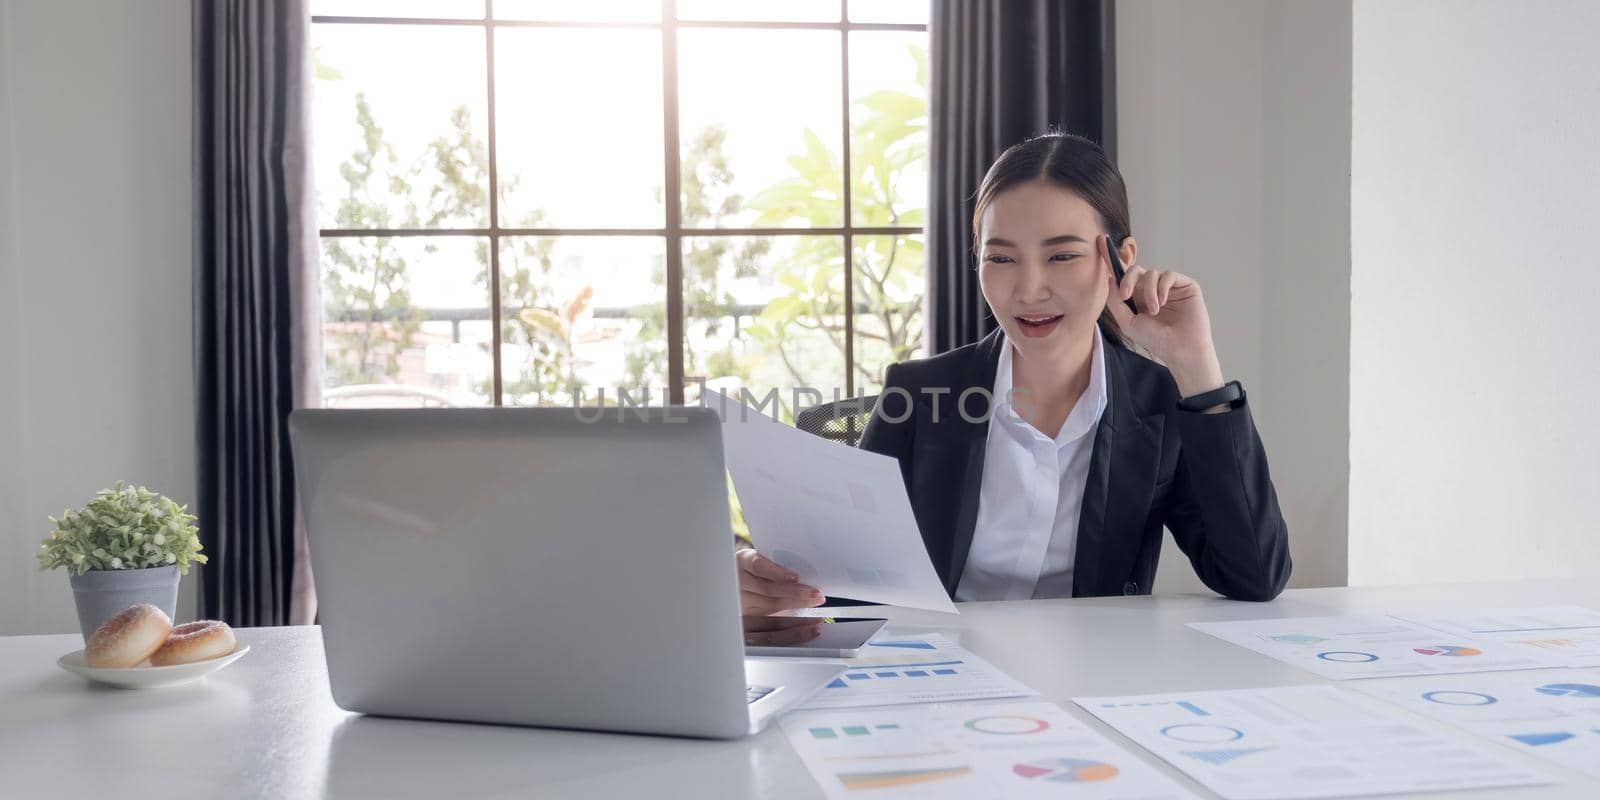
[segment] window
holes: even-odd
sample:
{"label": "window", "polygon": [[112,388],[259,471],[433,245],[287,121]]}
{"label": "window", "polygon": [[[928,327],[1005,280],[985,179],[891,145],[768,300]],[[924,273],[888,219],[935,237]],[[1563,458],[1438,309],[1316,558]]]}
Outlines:
{"label": "window", "polygon": [[822,400],[878,391],[885,365],[916,356],[922,348],[927,126],[927,3],[917,0],[314,0],[315,156],[322,249],[324,386],[327,405],[526,405],[613,402],[619,388],[658,404],[681,401],[700,378],[722,388],[748,387],[760,397],[775,388],[788,415],[798,386],[815,389]]}

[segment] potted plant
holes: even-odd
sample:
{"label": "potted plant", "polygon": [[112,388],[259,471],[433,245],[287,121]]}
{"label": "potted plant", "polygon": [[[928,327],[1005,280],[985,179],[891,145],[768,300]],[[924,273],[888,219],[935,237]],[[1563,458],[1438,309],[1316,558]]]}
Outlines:
{"label": "potted plant", "polygon": [[113,487],[101,491],[81,509],[64,511],[60,518],[50,517],[54,530],[41,546],[37,557],[43,570],[64,566],[69,572],[82,634],[86,640],[105,621],[137,603],[150,603],[174,618],[180,576],[186,574],[190,563],[206,563],[194,523],[196,518],[175,501],[142,487],[132,487],[119,482]]}

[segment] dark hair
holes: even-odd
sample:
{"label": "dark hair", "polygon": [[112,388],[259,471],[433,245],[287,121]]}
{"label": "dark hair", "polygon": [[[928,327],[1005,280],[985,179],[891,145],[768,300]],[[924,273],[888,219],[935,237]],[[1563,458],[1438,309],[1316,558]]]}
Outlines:
{"label": "dark hair", "polygon": [[[1098,212],[1104,227],[1117,245],[1131,233],[1130,211],[1125,184],[1116,166],[1097,143],[1082,136],[1052,131],[1010,146],[995,160],[984,177],[977,192],[972,223],[974,259],[980,256],[981,218],[997,196],[1014,187],[1037,180],[1068,190],[1082,199]],[[1126,348],[1127,340],[1109,309],[1102,310],[1099,322],[1105,337]]]}

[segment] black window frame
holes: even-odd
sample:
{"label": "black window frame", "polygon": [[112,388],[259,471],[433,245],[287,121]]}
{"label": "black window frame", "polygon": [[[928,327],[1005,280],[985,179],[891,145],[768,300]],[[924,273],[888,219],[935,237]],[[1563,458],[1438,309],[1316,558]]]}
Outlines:
{"label": "black window frame", "polygon": [[[319,237],[475,237],[488,239],[492,377],[491,406],[503,407],[502,314],[500,244],[505,237],[652,237],[664,240],[666,261],[665,283],[668,401],[675,405],[684,403],[685,320],[683,306],[683,240],[688,237],[729,236],[834,236],[842,238],[844,279],[843,303],[845,396],[856,395],[855,356],[854,239],[858,236],[903,236],[923,234],[921,226],[855,226],[852,190],[849,35],[862,31],[910,31],[927,33],[926,23],[851,22],[848,17],[848,0],[838,0],[838,19],[831,21],[678,20],[676,0],[661,0],[659,22],[622,22],[496,19],[492,0],[484,0],[483,18],[453,18],[313,15],[313,25],[407,25],[481,27],[485,36],[489,226],[483,227],[395,228],[320,228]],[[664,173],[664,226],[657,228],[502,227],[500,222],[495,79],[495,31],[504,28],[565,28],[656,29],[661,33]],[[841,164],[842,225],[829,227],[737,227],[687,228],[682,225],[682,195],[678,81],[678,30],[708,29],[836,30],[840,36]]]}

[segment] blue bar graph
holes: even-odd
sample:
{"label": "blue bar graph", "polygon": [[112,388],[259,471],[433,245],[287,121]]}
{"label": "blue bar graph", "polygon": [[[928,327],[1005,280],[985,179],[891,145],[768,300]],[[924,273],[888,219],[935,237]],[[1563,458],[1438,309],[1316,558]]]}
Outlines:
{"label": "blue bar graph", "polygon": [[1102,707],[1110,708],[1117,707],[1151,707],[1169,705],[1175,705],[1197,716],[1210,716],[1209,712],[1189,701],[1180,701],[1162,700],[1156,701],[1102,704]]}
{"label": "blue bar graph", "polygon": [[920,662],[896,664],[872,665],[873,669],[928,668],[936,667],[957,666],[961,665],[965,662],[958,660],[938,662]]}
{"label": "blue bar graph", "polygon": [[899,723],[885,723],[872,725],[845,725],[836,729],[828,727],[813,727],[808,729],[813,739],[838,739],[841,732],[847,737],[869,736],[873,731],[897,730],[901,727]]}
{"label": "blue bar graph", "polygon": [[887,679],[903,677],[916,678],[923,678],[939,676],[954,676],[962,673],[954,667],[963,663],[959,661],[923,664],[889,665],[907,667],[903,669],[875,669],[871,672],[848,672],[828,684],[828,688],[844,688],[855,682],[876,679]]}

